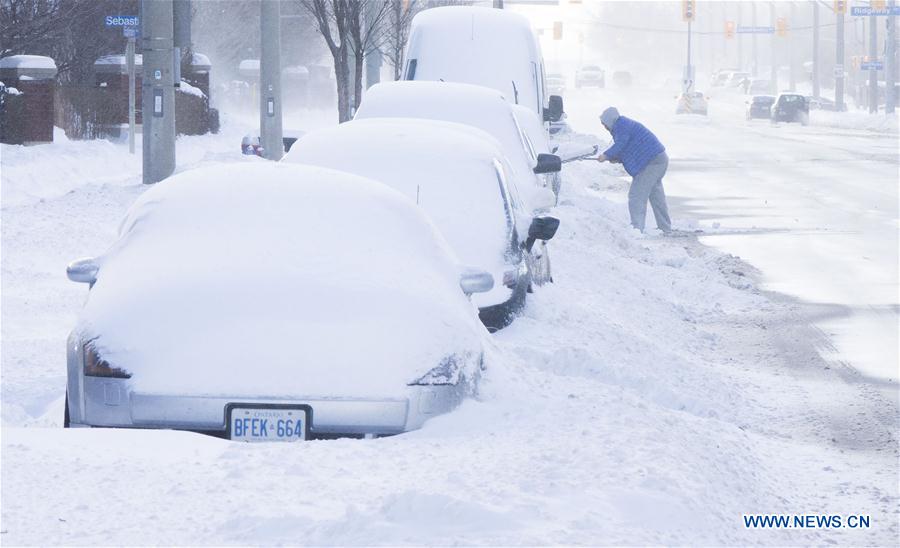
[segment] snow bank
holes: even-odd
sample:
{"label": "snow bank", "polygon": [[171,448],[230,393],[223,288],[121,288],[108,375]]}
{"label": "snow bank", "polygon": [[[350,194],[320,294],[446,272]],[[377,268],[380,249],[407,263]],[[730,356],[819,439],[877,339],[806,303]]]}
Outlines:
{"label": "snow bank", "polygon": [[408,384],[456,353],[480,354],[483,328],[459,285],[460,268],[446,243],[421,210],[399,193],[372,180],[337,171],[282,163],[259,162],[194,169],[169,178],[143,194],[123,221],[120,238],[99,260],[101,267],[77,329],[111,363],[130,372],[133,390],[145,393],[285,397],[402,397]]}
{"label": "snow bank", "polygon": [[898,133],[898,126],[900,126],[900,110],[890,117],[884,113],[872,114],[860,111],[835,112],[819,110],[810,110],[810,125],[849,129],[874,131],[886,133]]}

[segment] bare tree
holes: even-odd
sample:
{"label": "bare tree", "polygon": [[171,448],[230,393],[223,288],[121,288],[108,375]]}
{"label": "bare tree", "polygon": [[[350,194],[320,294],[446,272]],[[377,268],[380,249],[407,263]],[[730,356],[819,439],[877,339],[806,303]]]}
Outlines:
{"label": "bare tree", "polygon": [[322,36],[333,58],[338,99],[338,112],[339,122],[348,121],[352,117],[350,92],[351,88],[351,77],[349,69],[349,52],[351,48],[350,27],[350,13],[353,7],[354,0],[301,0],[302,5],[313,17],[318,31]]}
{"label": "bare tree", "polygon": [[382,44],[385,33],[385,26],[390,14],[390,0],[356,0],[351,3],[348,18],[352,54],[354,58],[353,91],[353,101],[352,108],[357,108],[362,98],[364,61],[365,56],[378,50]]}
{"label": "bare tree", "polygon": [[389,4],[387,17],[384,26],[381,48],[393,70],[395,80],[400,80],[405,62],[405,52],[409,36],[411,23],[416,14],[423,10],[435,7],[458,5],[472,5],[472,0],[384,0]]}

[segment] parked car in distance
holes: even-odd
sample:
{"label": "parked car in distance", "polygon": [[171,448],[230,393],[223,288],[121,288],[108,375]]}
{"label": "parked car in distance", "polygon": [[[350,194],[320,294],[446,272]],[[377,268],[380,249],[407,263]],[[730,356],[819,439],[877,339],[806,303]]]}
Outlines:
{"label": "parked car in distance", "polygon": [[559,221],[544,214],[534,215],[523,207],[511,174],[511,169],[497,140],[481,130],[460,124],[433,120],[406,118],[370,118],[354,120],[331,128],[311,132],[300,141],[284,161],[338,169],[377,180],[404,194],[418,205],[434,222],[462,263],[490,273],[498,282],[491,291],[473,295],[481,320],[491,332],[508,325],[523,306],[539,261],[537,241],[550,240]]}
{"label": "parked car in distance", "polygon": [[333,170],[307,166],[256,162],[215,166],[178,173],[143,193],[127,213],[115,244],[101,257],[75,261],[66,269],[70,280],[90,284],[88,299],[68,342],[65,425],[196,430],[240,441],[294,441],[309,437],[384,435],[418,429],[428,418],[452,409],[475,388],[482,368],[486,333],[467,294],[488,291],[494,286],[490,273],[461,268],[444,238],[415,202],[377,181]]}
{"label": "parked car in distance", "polygon": [[630,87],[632,84],[632,76],[630,72],[626,71],[615,71],[612,76],[612,80],[615,85],[619,87]]}
{"label": "parked car in distance", "polygon": [[773,123],[782,122],[795,122],[803,125],[807,125],[809,120],[809,105],[806,98],[802,95],[794,93],[780,93],[777,98],[771,109],[771,120]]}
{"label": "parked car in distance", "polygon": [[575,88],[588,87],[594,87],[605,88],[605,71],[597,65],[586,65],[576,70],[575,77]]}
{"label": "parked car in distance", "polygon": [[549,73],[546,78],[546,85],[548,94],[562,96],[566,89],[566,79],[562,74],[554,73]]}
{"label": "parked car in distance", "polygon": [[[245,155],[252,155],[263,156],[264,152],[260,143],[260,137],[251,134],[247,134],[242,138],[241,145],[241,152]],[[283,130],[283,136],[282,140],[285,153],[289,152],[292,146],[305,132],[296,130]]]}
{"label": "parked car in distance", "polygon": [[[809,105],[809,109],[812,110],[837,111],[838,109],[836,104],[833,100],[823,97],[816,98],[812,96],[805,96]],[[841,107],[840,111],[845,111],[848,109],[845,102]]]}
{"label": "parked car in distance", "polygon": [[708,113],[708,98],[702,93],[698,91],[690,91],[692,92],[681,93],[677,98],[675,114],[697,114],[706,116]]}
{"label": "parked car in distance", "polygon": [[746,120],[759,119],[771,119],[771,108],[775,101],[775,97],[770,95],[758,95],[746,102],[747,106],[746,111]]}
{"label": "parked car in distance", "polygon": [[539,120],[552,122],[559,118],[556,111],[550,108],[550,98],[545,88],[544,63],[539,42],[527,18],[514,12],[483,7],[461,6],[447,6],[422,10],[411,21],[403,79],[465,83],[489,87],[501,92],[507,101],[533,110]]}
{"label": "parked car in distance", "polygon": [[720,87],[724,86],[729,79],[731,74],[738,71],[731,69],[729,70],[720,70],[715,73],[711,79],[710,85],[713,87]]}

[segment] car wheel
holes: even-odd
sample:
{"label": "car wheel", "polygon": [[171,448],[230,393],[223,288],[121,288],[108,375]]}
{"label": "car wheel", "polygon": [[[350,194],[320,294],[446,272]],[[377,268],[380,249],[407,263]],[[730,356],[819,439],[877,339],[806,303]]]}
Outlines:
{"label": "car wheel", "polygon": [[66,390],[65,400],[64,419],[64,423],[63,428],[70,428],[70,419],[69,408],[68,397],[68,393]]}

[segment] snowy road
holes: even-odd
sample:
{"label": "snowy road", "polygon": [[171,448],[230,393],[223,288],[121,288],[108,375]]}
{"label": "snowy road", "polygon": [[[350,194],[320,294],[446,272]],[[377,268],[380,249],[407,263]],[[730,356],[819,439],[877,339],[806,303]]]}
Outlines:
{"label": "snowy road", "polygon": [[[7,544],[285,543],[294,544],[635,544],[893,544],[900,533],[896,385],[875,380],[819,356],[830,340],[809,322],[807,306],[757,290],[758,273],[742,262],[690,238],[644,238],[629,230],[622,202],[627,188],[616,167],[584,163],[568,164],[559,215],[563,222],[553,245],[555,283],[534,293],[522,317],[496,336],[480,397],[412,434],[376,440],[315,441],[296,445],[244,445],[188,433],[61,429],[65,338],[84,296],[84,288],[66,281],[63,268],[69,259],[105,250],[125,209],[141,192],[135,165],[124,163],[121,178],[97,181],[125,152],[85,143],[79,159],[69,154],[82,144],[60,144],[53,165],[37,149],[3,148],[2,319],[2,543]],[[759,185],[778,188],[766,165],[740,157],[740,141],[725,147],[726,121],[716,137],[704,125],[716,126],[711,122],[669,120],[659,129],[674,155],[671,192],[697,201],[677,206],[682,226],[720,222],[723,229],[784,229],[799,233],[782,210],[749,212],[778,219],[778,226],[741,216],[737,204],[754,200],[781,200],[735,190],[713,196],[689,191],[704,184],[700,174],[732,180],[758,170]],[[871,515],[869,529],[751,529],[743,526],[743,513]],[[242,127],[222,136],[179,140],[181,166],[224,161],[253,161],[235,153]],[[822,223],[810,213],[801,226],[807,234],[850,229]],[[569,102],[576,123],[579,109],[600,99],[587,94]],[[703,240],[716,246],[752,240],[711,235]],[[758,265],[768,284],[778,283],[778,275],[761,259]],[[672,128],[691,132],[684,144],[673,144]],[[874,262],[872,277],[886,276],[882,262]],[[861,190],[859,201],[887,206]],[[766,128],[759,127],[758,147],[767,145]],[[826,264],[816,271],[851,276]],[[896,225],[883,229],[883,238],[896,238]],[[884,304],[875,290],[870,305]],[[810,194],[798,189],[792,201]]]}
{"label": "snowy road", "polygon": [[669,93],[655,90],[583,90],[568,95],[567,109],[574,128],[603,134],[596,115],[610,104],[650,126],[667,146],[671,161],[665,189],[674,202],[674,218],[699,221],[705,235],[700,241],[741,257],[762,271],[765,288],[795,296],[816,306],[817,323],[838,346],[827,357],[847,362],[867,375],[895,381],[899,378],[900,297],[899,270],[900,143],[896,131],[888,133],[825,127],[831,113],[812,112],[812,125],[782,124],[775,126],[764,120],[744,120],[744,96],[718,87],[710,100],[710,118],[673,115],[674,101]]}

